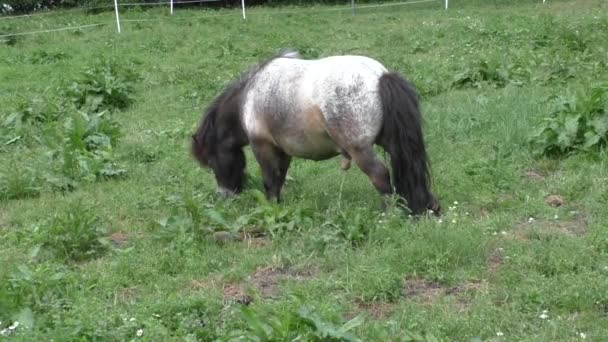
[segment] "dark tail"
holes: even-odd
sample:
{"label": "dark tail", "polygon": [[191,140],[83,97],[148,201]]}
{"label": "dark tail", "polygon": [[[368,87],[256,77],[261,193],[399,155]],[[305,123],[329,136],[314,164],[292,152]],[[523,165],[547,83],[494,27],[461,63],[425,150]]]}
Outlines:
{"label": "dark tail", "polygon": [[422,122],[417,93],[407,80],[395,73],[387,73],[380,77],[379,86],[379,92],[381,99],[383,111],[383,127],[378,142],[390,155],[392,171],[393,184],[398,195],[407,201],[407,205],[414,214],[420,214],[430,209],[439,214],[439,204],[430,191],[430,174],[422,128]]}

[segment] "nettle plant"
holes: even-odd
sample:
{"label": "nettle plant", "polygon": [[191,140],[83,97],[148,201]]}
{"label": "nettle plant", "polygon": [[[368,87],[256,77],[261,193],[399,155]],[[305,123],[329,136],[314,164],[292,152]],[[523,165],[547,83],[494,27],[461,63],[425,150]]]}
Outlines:
{"label": "nettle plant", "polygon": [[132,104],[133,83],[137,80],[137,76],[132,70],[135,68],[130,68],[112,60],[104,60],[84,69],[79,79],[72,83],[69,87],[67,94],[78,109],[94,113],[105,111],[114,111],[126,109]]}
{"label": "nettle plant", "polygon": [[605,146],[608,141],[608,81],[587,89],[585,92],[580,91],[575,96],[558,96],[554,98],[555,108],[545,120],[541,128],[530,139],[534,149],[537,154],[548,156],[562,156],[577,152],[593,152]]}
{"label": "nettle plant", "polygon": [[126,170],[119,168],[115,161],[113,150],[120,136],[120,128],[117,122],[106,112],[91,114],[80,111],[73,111],[56,130],[56,139],[49,141],[49,155],[57,169],[59,177],[52,177],[48,179],[53,186],[65,190],[69,190],[74,187],[77,181],[93,181],[100,178],[111,178],[124,175]]}

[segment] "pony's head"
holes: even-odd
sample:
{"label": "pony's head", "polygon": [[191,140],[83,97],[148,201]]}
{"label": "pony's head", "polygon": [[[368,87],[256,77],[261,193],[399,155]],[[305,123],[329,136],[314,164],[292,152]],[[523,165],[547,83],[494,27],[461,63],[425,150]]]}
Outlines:
{"label": "pony's head", "polygon": [[245,178],[245,171],[246,161],[243,148],[248,142],[247,136],[241,124],[241,113],[244,96],[250,83],[261,69],[276,58],[299,58],[299,54],[295,51],[289,50],[282,50],[279,54],[257,65],[245,72],[236,80],[229,85],[213,102],[208,108],[196,132],[192,136],[191,152],[203,167],[211,169],[214,173],[220,192],[231,194],[242,192]]}
{"label": "pony's head", "polygon": [[241,82],[235,82],[230,86],[209,106],[203,119],[196,132],[192,136],[191,152],[203,167],[211,169],[215,176],[219,191],[226,194],[232,194],[242,192],[245,176],[246,159],[242,148],[247,142],[246,136],[240,124],[240,112],[242,93],[244,86]]}

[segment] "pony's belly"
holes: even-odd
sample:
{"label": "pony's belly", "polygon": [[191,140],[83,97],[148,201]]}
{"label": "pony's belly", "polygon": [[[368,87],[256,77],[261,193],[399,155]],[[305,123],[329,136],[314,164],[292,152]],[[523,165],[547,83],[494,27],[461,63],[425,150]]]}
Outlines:
{"label": "pony's belly", "polygon": [[277,142],[284,151],[286,153],[291,156],[305,159],[316,160],[325,160],[337,156],[340,152],[339,147],[330,138],[326,133],[313,135],[309,134],[302,134],[293,133],[291,134],[285,134],[276,138]]}

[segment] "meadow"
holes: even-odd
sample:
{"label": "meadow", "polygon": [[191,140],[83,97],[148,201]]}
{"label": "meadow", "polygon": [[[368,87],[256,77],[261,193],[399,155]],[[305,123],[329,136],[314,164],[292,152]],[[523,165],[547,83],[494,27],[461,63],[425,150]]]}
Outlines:
{"label": "meadow", "polygon": [[[245,22],[237,10],[178,9],[171,18],[166,8],[133,8],[122,11],[123,33],[117,34],[112,12],[59,11],[44,16],[0,20],[0,35],[92,23],[105,25],[45,34],[0,37],[0,339],[18,340],[359,341],[604,341],[608,339],[608,5],[603,0],[470,2],[454,1],[446,12],[440,2],[358,10],[356,14],[323,6],[249,9]],[[306,59],[346,53],[371,56],[411,80],[420,93],[435,193],[443,205],[444,216],[413,219],[397,207],[381,210],[379,195],[357,166],[342,172],[338,158],[321,162],[293,160],[280,205],[264,200],[260,170],[248,149],[248,189],[237,198],[220,198],[211,172],[201,169],[190,155],[190,138],[206,106],[239,72],[287,47],[297,49]]]}

